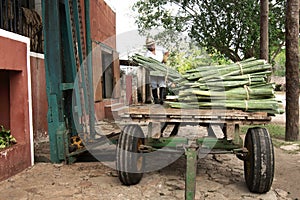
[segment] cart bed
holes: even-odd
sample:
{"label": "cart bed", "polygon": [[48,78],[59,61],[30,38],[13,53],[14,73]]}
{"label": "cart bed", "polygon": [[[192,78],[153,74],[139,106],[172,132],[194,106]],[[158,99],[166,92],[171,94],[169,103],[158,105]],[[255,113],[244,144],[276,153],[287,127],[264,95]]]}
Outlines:
{"label": "cart bed", "polygon": [[222,123],[245,124],[253,125],[256,124],[264,124],[270,122],[271,118],[266,112],[245,112],[240,110],[236,110],[206,109],[186,109],[164,108],[163,106],[150,104],[149,105],[129,106],[121,116],[122,121],[126,123],[128,122],[133,123],[145,123],[154,121],[155,122],[181,122],[204,123]]}

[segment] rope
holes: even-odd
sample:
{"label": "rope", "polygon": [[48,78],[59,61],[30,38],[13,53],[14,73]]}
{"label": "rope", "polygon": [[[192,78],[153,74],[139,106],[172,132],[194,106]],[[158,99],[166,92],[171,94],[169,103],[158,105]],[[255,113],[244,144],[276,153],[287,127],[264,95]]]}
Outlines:
{"label": "rope", "polygon": [[246,92],[246,100],[249,100],[250,96],[249,95],[250,88],[248,86],[244,85],[244,88]]}
{"label": "rope", "polygon": [[243,75],[243,69],[241,64],[239,63],[241,62],[237,62],[238,66],[240,67],[241,75]]}
{"label": "rope", "polygon": [[166,65],[166,73],[165,80],[166,84],[167,84],[169,72],[169,69]]}
{"label": "rope", "polygon": [[246,100],[244,100],[245,104],[245,111],[248,111],[248,101]]}
{"label": "rope", "polygon": [[250,74],[248,74],[249,84],[250,86],[251,84],[251,78]]}

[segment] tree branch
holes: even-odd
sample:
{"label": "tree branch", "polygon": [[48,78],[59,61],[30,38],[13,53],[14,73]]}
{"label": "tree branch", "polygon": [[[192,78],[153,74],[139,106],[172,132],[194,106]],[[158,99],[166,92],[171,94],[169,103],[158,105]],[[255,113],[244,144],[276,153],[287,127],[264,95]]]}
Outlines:
{"label": "tree branch", "polygon": [[270,63],[273,63],[275,59],[280,52],[282,48],[285,44],[284,40],[279,46],[276,51],[273,51],[275,52],[271,55],[272,57],[270,61]]}

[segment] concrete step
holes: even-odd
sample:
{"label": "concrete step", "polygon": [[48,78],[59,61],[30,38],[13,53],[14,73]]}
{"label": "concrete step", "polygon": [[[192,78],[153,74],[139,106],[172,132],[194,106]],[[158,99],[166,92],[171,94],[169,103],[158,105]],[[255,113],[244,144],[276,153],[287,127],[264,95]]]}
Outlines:
{"label": "concrete step", "polygon": [[105,108],[110,108],[113,109],[111,110],[116,109],[123,106],[124,104],[117,102],[118,103],[114,103],[107,105],[105,105]]}
{"label": "concrete step", "polygon": [[114,104],[106,105],[104,109],[105,109],[105,118],[110,119],[108,120],[113,120],[119,116],[119,114],[123,112],[126,107],[123,103],[112,103]]}
{"label": "concrete step", "polygon": [[121,119],[120,116],[126,112],[127,110],[128,112],[128,106],[124,105],[122,107],[112,110],[112,113],[115,119],[116,120],[120,120]]}

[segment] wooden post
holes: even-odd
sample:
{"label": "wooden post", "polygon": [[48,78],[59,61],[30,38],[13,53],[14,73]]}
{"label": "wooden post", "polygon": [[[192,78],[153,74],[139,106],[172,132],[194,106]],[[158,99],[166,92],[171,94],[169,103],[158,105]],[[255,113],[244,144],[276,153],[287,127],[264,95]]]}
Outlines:
{"label": "wooden post", "polygon": [[233,143],[237,145],[242,145],[243,142],[240,136],[240,129],[239,124],[235,123],[226,123],[225,127],[224,125],[224,130],[223,130],[227,139],[229,140],[233,140]]}

